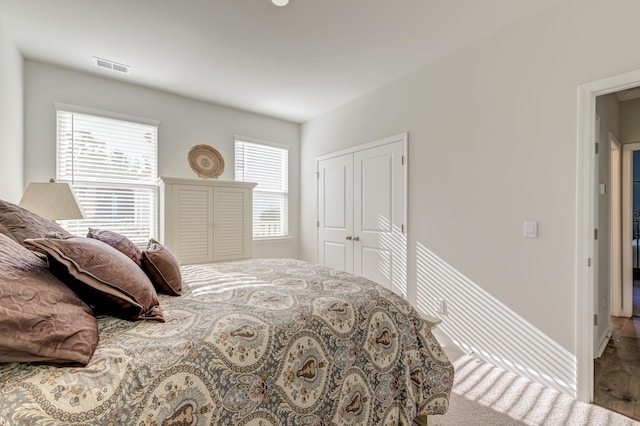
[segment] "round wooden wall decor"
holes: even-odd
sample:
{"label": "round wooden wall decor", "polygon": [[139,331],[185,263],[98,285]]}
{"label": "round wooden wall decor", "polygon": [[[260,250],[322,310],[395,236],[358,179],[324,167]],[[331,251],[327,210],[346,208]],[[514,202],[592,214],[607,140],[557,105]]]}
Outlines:
{"label": "round wooden wall decor", "polygon": [[208,145],[193,145],[188,154],[188,158],[189,164],[193,171],[201,178],[216,178],[222,174],[224,170],[224,160],[221,154],[214,148]]}

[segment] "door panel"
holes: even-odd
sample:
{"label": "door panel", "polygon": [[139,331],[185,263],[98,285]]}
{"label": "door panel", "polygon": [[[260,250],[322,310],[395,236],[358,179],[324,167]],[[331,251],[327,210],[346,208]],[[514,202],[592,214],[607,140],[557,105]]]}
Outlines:
{"label": "door panel", "polygon": [[359,255],[354,257],[361,259],[360,267],[362,272],[361,275],[388,288],[392,288],[392,280],[391,282],[392,273],[391,269],[392,261],[391,263],[392,254],[391,250],[382,248],[365,246],[356,242],[356,250],[359,250]]}
{"label": "door panel", "polygon": [[249,191],[239,191],[235,188],[214,188],[214,236],[213,240],[214,244],[214,261],[222,261],[246,258],[247,256],[248,241],[251,241],[253,235],[248,235],[249,231],[246,225],[247,217],[247,212],[252,212],[250,193]]}
{"label": "door panel", "polygon": [[348,154],[342,156],[320,161],[319,166],[318,204],[319,208],[318,217],[319,225],[319,263],[328,266],[347,272],[353,273],[353,244],[347,238],[353,236],[353,154]]}
{"label": "door panel", "polygon": [[213,194],[211,188],[194,185],[178,185],[173,187],[175,201],[173,216],[175,220],[173,240],[179,243],[172,248],[177,259],[181,264],[211,262],[213,252],[212,237],[213,228],[212,224]]}
{"label": "door panel", "polygon": [[373,280],[390,289],[394,288],[393,283],[398,281],[403,274],[406,256],[406,242],[403,231],[404,213],[404,176],[402,160],[403,150],[403,142],[395,142],[354,153],[354,273]]}
{"label": "door panel", "polygon": [[347,271],[347,269],[351,269],[351,266],[347,266],[346,261],[347,257],[347,251],[353,250],[350,242],[349,247],[344,243],[325,241],[321,249],[323,251],[324,265],[338,270]]}
{"label": "door panel", "polygon": [[360,193],[360,202],[361,230],[369,232],[391,232],[391,226],[390,219],[393,215],[391,202],[393,180],[392,165],[393,157],[383,152],[382,156],[369,158],[366,157],[356,156],[356,161],[359,161],[361,182]]}
{"label": "door panel", "polygon": [[324,198],[324,222],[325,228],[329,228],[337,230],[344,230],[348,227],[347,222],[346,198],[347,168],[344,164],[336,164],[338,165],[328,167],[324,169],[324,183],[323,188],[329,188],[331,189],[323,192]]}

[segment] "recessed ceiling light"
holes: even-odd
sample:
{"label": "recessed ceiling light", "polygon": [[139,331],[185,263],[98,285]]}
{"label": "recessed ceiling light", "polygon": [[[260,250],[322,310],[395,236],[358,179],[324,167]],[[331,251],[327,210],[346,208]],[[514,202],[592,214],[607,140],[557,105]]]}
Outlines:
{"label": "recessed ceiling light", "polygon": [[270,2],[274,5],[279,7],[283,7],[289,4],[289,0],[270,0]]}
{"label": "recessed ceiling light", "polygon": [[131,68],[130,66],[105,59],[97,57],[93,57],[96,65],[98,67],[115,71],[127,74],[129,73]]}

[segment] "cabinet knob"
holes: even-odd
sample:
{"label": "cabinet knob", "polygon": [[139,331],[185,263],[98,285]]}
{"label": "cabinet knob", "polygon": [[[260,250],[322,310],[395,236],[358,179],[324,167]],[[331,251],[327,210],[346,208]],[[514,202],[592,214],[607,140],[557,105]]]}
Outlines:
{"label": "cabinet knob", "polygon": [[358,236],[354,236],[356,237],[353,237],[353,241],[359,241],[360,238]]}
{"label": "cabinet knob", "polygon": [[347,235],[346,240],[351,240],[354,238],[352,236],[348,236]]}

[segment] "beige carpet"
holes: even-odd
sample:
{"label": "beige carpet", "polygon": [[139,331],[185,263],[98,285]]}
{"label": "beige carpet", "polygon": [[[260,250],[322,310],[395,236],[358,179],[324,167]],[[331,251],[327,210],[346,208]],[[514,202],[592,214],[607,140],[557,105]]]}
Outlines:
{"label": "beige carpet", "polygon": [[595,426],[640,425],[627,417],[607,410],[601,407],[584,403],[573,399],[566,395],[466,355],[461,354],[450,348],[444,348],[455,366],[455,380],[449,410],[446,415],[429,417],[429,426],[454,425],[483,425],[500,426],[523,425],[565,426],[574,425],[584,426],[591,425]]}

